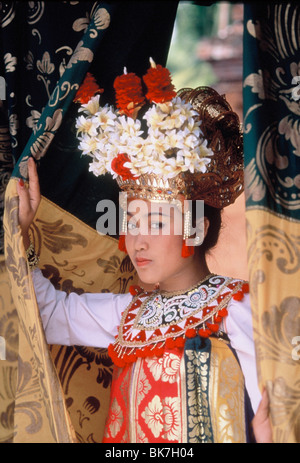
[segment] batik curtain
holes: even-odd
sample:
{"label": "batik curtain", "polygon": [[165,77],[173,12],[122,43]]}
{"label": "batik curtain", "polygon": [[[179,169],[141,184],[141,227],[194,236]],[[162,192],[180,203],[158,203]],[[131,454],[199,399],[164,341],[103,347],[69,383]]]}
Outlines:
{"label": "batik curtain", "polygon": [[[5,204],[4,229],[6,233],[5,248],[6,266],[11,286],[11,295],[18,314],[18,361],[16,367],[19,382],[12,385],[9,406],[2,414],[2,418],[13,419],[14,425],[13,437],[4,435],[16,442],[76,442],[76,435],[71,422],[62,388],[45,340],[34,295],[30,274],[27,265],[17,220],[18,206],[15,177],[21,176],[27,180],[27,162],[29,155],[39,159],[44,156],[63,119],[64,113],[70,105],[79,86],[85,75],[104,32],[108,28],[113,8],[109,7],[96,8],[85,32],[63,70],[62,74],[38,120],[38,124],[19,158],[6,191]],[[50,54],[46,50],[41,61],[37,61],[37,67],[41,72],[40,76],[44,82],[48,93],[51,82],[44,76],[53,71],[54,65],[50,60]],[[21,114],[11,113],[15,105],[11,98],[8,102],[8,116],[14,121],[16,129],[12,131],[13,147],[18,148],[17,131],[17,117]],[[78,246],[84,246],[83,239],[87,241],[87,232],[80,237],[79,233],[72,235],[73,225],[66,224],[63,228],[67,228],[74,239],[78,239]],[[17,66],[17,58],[6,52],[10,59],[11,66]],[[57,224],[57,220],[51,223],[51,214],[48,207],[47,218],[51,225]],[[44,5],[41,4],[39,14],[42,18]],[[34,55],[28,52],[27,57],[33,61]],[[4,385],[7,389],[7,378],[3,376]],[[35,32],[42,38],[36,27]],[[39,248],[44,244],[42,238]],[[1,371],[5,372],[4,364]],[[16,14],[21,13],[15,9]],[[54,217],[58,215],[56,210]],[[37,247],[38,242],[34,239]]]}
{"label": "batik curtain", "polygon": [[274,442],[300,442],[300,252],[300,91],[300,9],[298,3],[262,3],[258,4],[245,4],[244,39],[244,124],[245,178],[248,261],[259,379],[261,387],[266,387],[269,394]]}
{"label": "batik curtain", "polygon": [[18,224],[18,199],[15,187],[19,177],[27,178],[26,160],[32,155],[37,161],[42,193],[42,201],[30,234],[41,257],[40,268],[58,289],[80,293],[87,291],[126,292],[135,279],[132,263],[118,250],[116,239],[96,233],[97,202],[103,198],[118,201],[117,187],[108,178],[96,179],[88,171],[88,160],[80,156],[76,137],[75,120],[78,114],[78,105],[72,101],[88,70],[94,75],[100,87],[105,89],[102,98],[103,103],[114,103],[113,80],[127,66],[128,70],[143,76],[149,66],[149,56],[165,65],[178,2],[7,2],[2,4],[1,17],[1,72],[5,77],[7,98],[2,106],[0,167],[2,196],[6,187],[4,223],[5,237],[4,252],[0,264],[0,340],[5,342],[5,351],[1,348],[0,377],[0,442],[101,442],[107,410],[112,372],[112,364],[105,349],[94,349],[83,346],[48,346],[43,331]]}

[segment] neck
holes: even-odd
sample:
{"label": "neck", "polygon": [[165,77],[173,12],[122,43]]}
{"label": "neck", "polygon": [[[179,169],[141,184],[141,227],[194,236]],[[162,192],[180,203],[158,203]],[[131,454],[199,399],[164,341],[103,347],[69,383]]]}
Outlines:
{"label": "neck", "polygon": [[198,262],[188,268],[183,274],[179,274],[174,276],[171,281],[162,282],[160,285],[160,290],[170,292],[173,291],[179,291],[186,290],[195,285],[200,281],[204,279],[210,272],[205,260],[202,262]]}
{"label": "neck", "polygon": [[180,272],[177,274],[173,275],[171,279],[153,284],[145,284],[142,282],[140,282],[140,286],[144,289],[150,291],[158,288],[162,291],[168,292],[181,291],[187,290],[195,285],[202,280],[211,273],[207,265],[205,257],[202,258],[198,256],[193,256],[187,259],[190,259],[190,265],[187,265],[184,271]]}

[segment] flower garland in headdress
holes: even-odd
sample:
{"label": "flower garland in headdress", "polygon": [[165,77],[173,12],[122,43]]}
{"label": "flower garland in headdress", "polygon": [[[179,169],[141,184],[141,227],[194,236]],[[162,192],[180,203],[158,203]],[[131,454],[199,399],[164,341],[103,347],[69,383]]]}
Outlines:
{"label": "flower garland in headdress", "polygon": [[[116,95],[117,109],[107,104],[103,107],[100,106],[100,95],[93,96],[88,102],[83,104],[79,110],[83,114],[75,121],[80,143],[79,147],[85,155],[91,156],[93,160],[88,168],[97,176],[110,172],[114,178],[121,177],[122,180],[136,179],[142,175],[154,175],[165,178],[173,178],[182,172],[205,172],[212,152],[207,146],[207,141],[202,138],[201,125],[197,112],[193,109],[191,104],[182,100],[177,96],[168,70],[150,60],[151,66],[142,80],[133,73],[127,73],[126,68],[123,75],[116,78],[114,84]],[[138,112],[148,102],[152,104],[143,117],[147,124],[148,130],[146,135],[141,128],[141,121],[137,119]],[[143,81],[148,91],[143,93]]]}

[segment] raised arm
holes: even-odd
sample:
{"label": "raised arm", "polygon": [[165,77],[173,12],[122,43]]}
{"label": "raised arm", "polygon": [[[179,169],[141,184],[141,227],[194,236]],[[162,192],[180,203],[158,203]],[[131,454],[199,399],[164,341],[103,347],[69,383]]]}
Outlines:
{"label": "raised arm", "polygon": [[[56,290],[48,279],[44,278],[40,269],[32,270],[32,276],[36,297],[48,343],[53,344],[80,345],[98,347],[106,347],[114,341],[121,318],[121,314],[132,298],[131,294],[121,295],[115,295],[106,293],[94,294],[88,293],[80,295],[73,293],[69,295],[62,291]],[[19,197],[19,221],[26,251],[30,245],[29,230],[38,209],[41,199],[38,175],[34,159],[30,158],[28,162],[29,185],[25,184],[23,180],[19,180],[17,190]]]}

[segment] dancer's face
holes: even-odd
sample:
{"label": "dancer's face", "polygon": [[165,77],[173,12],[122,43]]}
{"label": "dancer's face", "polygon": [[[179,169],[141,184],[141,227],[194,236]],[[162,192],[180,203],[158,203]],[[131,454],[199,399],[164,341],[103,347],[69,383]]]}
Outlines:
{"label": "dancer's face", "polygon": [[167,203],[151,203],[147,201],[138,199],[130,201],[128,205],[126,247],[133,264],[136,269],[141,281],[148,284],[155,284],[159,283],[161,289],[169,290],[184,289],[190,286],[189,276],[194,270],[194,256],[186,258],[181,257],[183,238],[183,216],[181,211],[175,207]]}

